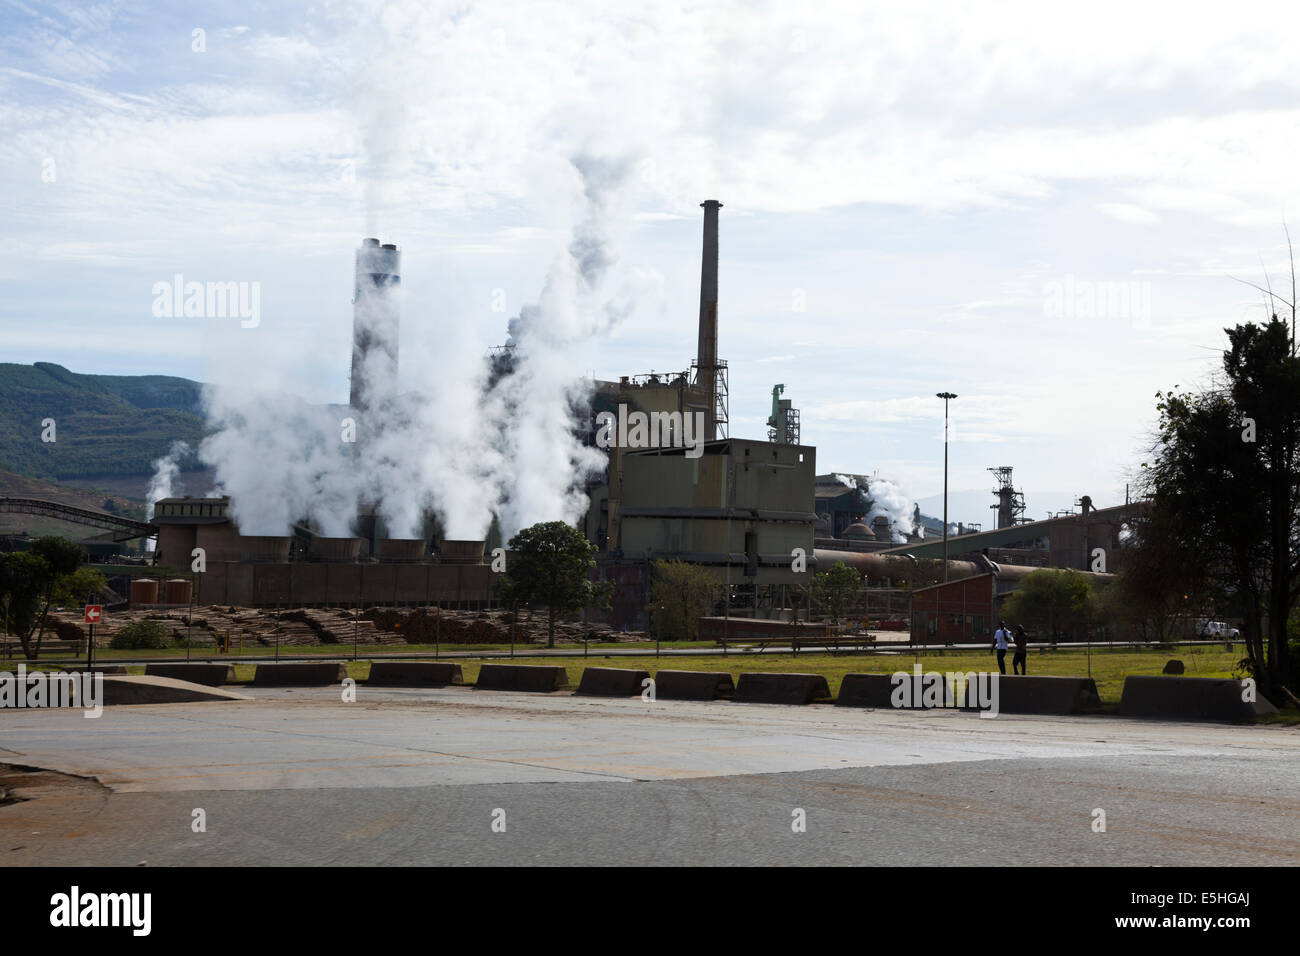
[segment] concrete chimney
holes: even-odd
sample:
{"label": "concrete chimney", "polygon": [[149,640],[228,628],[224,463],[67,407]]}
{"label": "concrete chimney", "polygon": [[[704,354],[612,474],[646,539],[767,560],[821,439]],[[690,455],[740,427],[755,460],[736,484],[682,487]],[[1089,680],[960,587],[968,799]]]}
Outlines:
{"label": "concrete chimney", "polygon": [[703,387],[706,401],[704,438],[712,441],[716,436],[716,386],[718,362],[717,352],[718,324],[718,262],[719,258],[718,213],[723,204],[716,200],[707,200],[700,204],[704,211],[699,323],[697,355],[697,384]]}
{"label": "concrete chimney", "polygon": [[400,284],[400,253],[395,244],[381,244],[377,238],[366,238],[356,253],[354,304],[354,334],[350,389],[350,404],[355,411],[368,406],[367,388],[395,389],[398,369],[399,318],[396,289]]}

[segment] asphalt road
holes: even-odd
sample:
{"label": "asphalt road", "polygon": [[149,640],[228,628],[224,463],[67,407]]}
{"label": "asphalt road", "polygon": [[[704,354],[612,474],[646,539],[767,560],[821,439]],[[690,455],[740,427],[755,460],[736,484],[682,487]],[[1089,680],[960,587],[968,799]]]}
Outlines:
{"label": "asphalt road", "polygon": [[[115,707],[93,721],[74,711],[7,711],[0,715],[0,762],[47,768],[75,776],[28,774],[16,786],[27,801],[0,806],[0,859],[9,864],[180,865],[337,864],[1012,864],[1221,865],[1300,864],[1300,729],[1124,720],[1104,717],[1052,718],[909,712],[506,694],[457,688],[409,691],[362,687],[354,704],[341,702],[339,689],[256,690],[250,702]],[[1093,831],[1097,809],[1105,811],[1106,832]],[[195,810],[203,810],[206,832],[194,832]]]}

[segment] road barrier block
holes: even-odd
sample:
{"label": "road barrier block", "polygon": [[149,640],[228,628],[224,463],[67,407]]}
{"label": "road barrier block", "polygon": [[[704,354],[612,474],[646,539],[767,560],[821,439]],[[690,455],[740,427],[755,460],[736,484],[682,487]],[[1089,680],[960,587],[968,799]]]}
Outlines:
{"label": "road barrier block", "polygon": [[255,671],[253,686],[324,686],[339,683],[347,677],[345,664],[338,662],[311,662],[298,662],[257,663]]}
{"label": "road barrier block", "polygon": [[819,699],[829,699],[831,695],[825,676],[809,674],[762,673],[741,673],[733,698],[734,702],[805,705]]}
{"label": "road barrier block", "polygon": [[596,667],[586,667],[583,672],[575,695],[583,695],[613,697],[627,697],[640,695],[643,690],[643,681],[650,679],[649,671],[643,670]]}
{"label": "road barrier block", "polygon": [[656,698],[686,700],[710,700],[731,697],[736,690],[731,675],[724,672],[661,670],[655,674]]}
{"label": "road barrier block", "polygon": [[233,665],[225,663],[185,662],[167,662],[146,664],[145,676],[172,678],[212,687],[235,683],[235,673]]}
{"label": "road barrier block", "polygon": [[836,706],[845,706],[888,709],[892,709],[891,696],[894,685],[890,674],[860,673],[844,675],[836,700]]}
{"label": "road barrier block", "polygon": [[145,676],[114,676],[103,678],[103,703],[108,706],[250,700],[247,696],[231,691],[167,677]]}
{"label": "road barrier block", "polygon": [[[1100,700],[1094,680],[1086,678],[1012,675],[998,675],[998,713],[1062,715],[1088,712],[1100,708]],[[910,708],[896,708],[893,703],[895,690],[898,686],[893,674],[849,674],[842,679],[836,705],[887,709],[922,709],[922,693],[914,692],[905,696],[911,703]],[[947,672],[943,672],[945,702],[950,688]],[[902,672],[910,682],[915,678],[912,673]],[[964,684],[966,672],[962,672],[960,682]]]}
{"label": "road barrier block", "polygon": [[1012,675],[999,677],[998,708],[1000,713],[1025,714],[1062,715],[1085,713],[1098,710],[1101,704],[1095,681],[1085,677]]}
{"label": "road barrier block", "polygon": [[1125,681],[1120,706],[1120,715],[1127,717],[1153,717],[1169,719],[1235,721],[1278,712],[1275,706],[1256,691],[1254,702],[1242,700],[1246,685],[1244,681],[1224,678],[1195,678],[1168,676],[1128,676]]}
{"label": "road barrier block", "polygon": [[373,661],[366,683],[370,685],[406,687],[459,685],[464,683],[460,664],[440,661],[394,661]]}
{"label": "road barrier block", "polygon": [[563,666],[543,665],[520,665],[483,663],[474,689],[505,691],[536,692],[546,693],[564,688],[568,684],[567,673]]}

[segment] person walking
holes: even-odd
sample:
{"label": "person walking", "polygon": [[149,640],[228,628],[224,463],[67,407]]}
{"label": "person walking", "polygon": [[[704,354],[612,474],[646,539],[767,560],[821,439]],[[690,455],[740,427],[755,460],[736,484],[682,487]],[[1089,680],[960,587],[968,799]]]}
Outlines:
{"label": "person walking", "polygon": [[1028,640],[1024,625],[1015,625],[1015,639],[1016,649],[1013,658],[1013,674],[1018,674],[1022,676],[1027,676],[1027,650]]}
{"label": "person walking", "polygon": [[1005,675],[1005,656],[1009,645],[1010,633],[1005,621],[1000,621],[998,629],[995,631],[994,636],[993,646],[996,651],[998,667],[1001,675]]}

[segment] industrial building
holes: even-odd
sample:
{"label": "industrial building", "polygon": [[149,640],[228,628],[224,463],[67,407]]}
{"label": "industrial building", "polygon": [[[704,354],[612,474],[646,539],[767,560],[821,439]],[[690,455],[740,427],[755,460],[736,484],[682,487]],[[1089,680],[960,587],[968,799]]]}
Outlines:
{"label": "industrial building", "polygon": [[[728,363],[718,356],[719,310],[718,270],[720,201],[704,201],[699,318],[696,353],[680,372],[635,374],[590,383],[589,442],[595,444],[602,416],[625,418],[638,413],[659,424],[637,440],[606,444],[608,468],[587,482],[590,505],[582,527],[599,552],[600,575],[616,584],[609,624],[644,626],[653,561],[681,560],[706,569],[725,589],[719,612],[774,618],[791,616],[813,574],[841,561],[861,574],[868,593],[862,607],[911,624],[927,637],[984,639],[997,602],[1037,566],[1095,569],[1094,549],[1116,547],[1130,508],[1095,510],[1084,496],[1081,513],[1025,523],[1023,495],[1013,487],[1010,467],[993,468],[998,529],[949,535],[947,584],[928,581],[925,561],[944,557],[942,524],[920,513],[884,515],[871,498],[872,475],[817,472],[816,448],[801,444],[799,413],[780,384],[774,386],[766,440],[729,435]],[[196,547],[207,557],[198,600],[249,605],[438,603],[474,606],[491,602],[492,573],[483,562],[485,542],[442,541],[430,518],[423,539],[387,539],[378,500],[361,504],[351,538],[326,538],[301,523],[286,537],[244,536],[230,520],[228,498],[172,498],[155,504],[158,562],[183,568]],[[400,251],[369,237],[356,252],[351,404],[360,417],[381,405],[397,373],[399,318],[393,292],[400,284]],[[514,372],[510,346],[489,355],[491,374],[498,378]]]}

